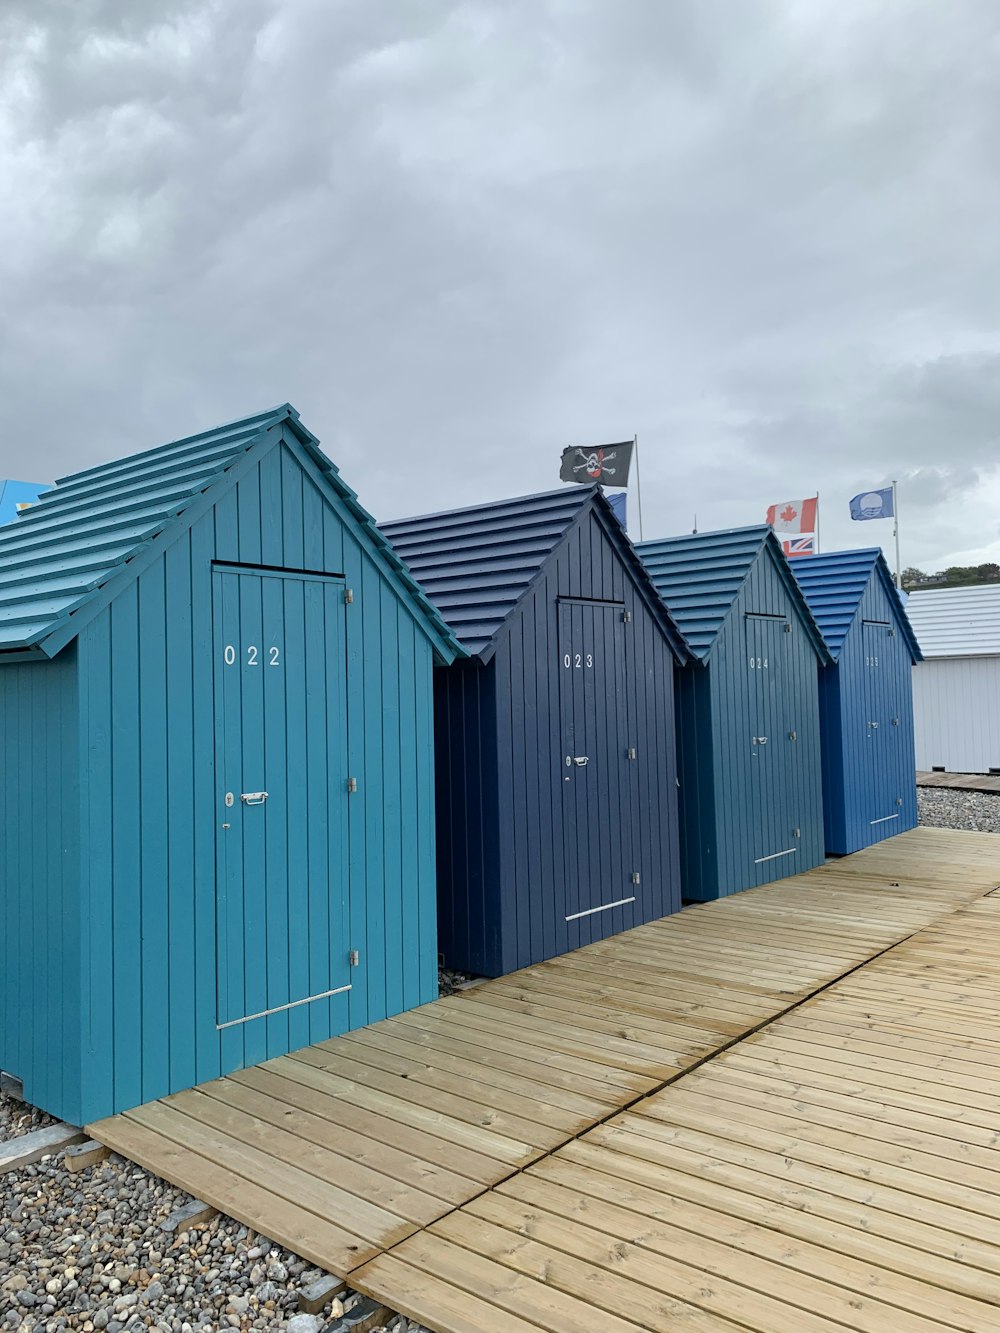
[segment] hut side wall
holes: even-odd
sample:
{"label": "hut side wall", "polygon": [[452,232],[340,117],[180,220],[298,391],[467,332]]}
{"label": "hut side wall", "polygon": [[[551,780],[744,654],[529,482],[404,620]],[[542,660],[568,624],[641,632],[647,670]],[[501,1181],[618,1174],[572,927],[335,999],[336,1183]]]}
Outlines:
{"label": "hut side wall", "polygon": [[939,766],[950,772],[984,773],[1000,766],[1000,656],[929,658],[911,667],[915,724],[915,749],[916,767],[925,771]]}
{"label": "hut side wall", "polygon": [[[824,772],[827,815],[827,852],[845,855],[917,825],[912,678],[912,661],[905,637],[898,627],[898,613],[879,578],[871,577],[836,664],[822,670],[821,691],[827,711],[824,720]],[[864,622],[868,621],[887,623],[895,628],[895,636],[884,640],[877,671],[865,664]],[[873,767],[870,749],[873,739],[883,744],[884,761]],[[898,817],[872,826],[872,821],[891,810],[898,810]],[[884,733],[870,738],[868,724],[873,716]]]}
{"label": "hut side wall", "polygon": [[[676,911],[680,905],[673,654],[598,517],[590,509],[561,545],[525,603],[509,618],[494,657],[496,676],[499,842],[490,852],[499,863],[502,949],[495,972],[508,972]],[[568,846],[563,816],[564,746],[560,709],[561,654],[558,631],[559,598],[582,598],[621,604],[632,616],[624,628],[627,731],[616,739],[624,751],[633,744],[638,753],[629,783],[610,791],[605,816],[611,826],[627,828],[640,878],[639,888],[626,887],[622,897],[635,893],[636,902],[566,922],[568,878],[590,875],[612,897],[618,889],[600,879],[605,872]]]}
{"label": "hut side wall", "polygon": [[716,802],[715,747],[713,740],[710,673],[706,667],[697,663],[690,666],[678,667],[675,672],[678,769],[680,776],[679,809],[681,887],[684,898],[700,900],[717,896],[718,870],[718,839]]}
{"label": "hut side wall", "polygon": [[[52,661],[6,665],[0,672],[0,751],[4,756],[4,780],[0,785],[0,828],[3,832],[0,859],[0,909],[3,915],[3,943],[0,961],[0,1068],[22,1080],[26,1100],[74,1123],[80,1123],[80,912],[78,871],[80,827],[80,764],[75,742],[79,730],[75,648],[72,644]],[[106,958],[105,940],[95,965]]]}
{"label": "hut side wall", "polygon": [[498,833],[495,666],[473,660],[435,669],[435,758],[437,801],[438,897],[439,950],[446,966],[455,966],[479,974],[491,974],[503,968],[499,889],[501,844]]}
{"label": "hut side wall", "polygon": [[[80,663],[84,742],[89,781],[83,854],[84,955],[93,958],[93,985],[85,985],[84,1116],[93,1119],[404,1010],[436,996],[436,950],[431,646],[364,545],[350,516],[322,493],[312,467],[289,446],[277,445],[80,634]],[[348,768],[360,788],[348,803],[350,947],[360,951],[360,965],[351,970],[352,991],[224,1030],[216,1030],[215,841],[219,821],[214,750],[212,560],[344,574],[356,600],[345,609],[348,707]],[[304,853],[290,843],[289,859]]]}

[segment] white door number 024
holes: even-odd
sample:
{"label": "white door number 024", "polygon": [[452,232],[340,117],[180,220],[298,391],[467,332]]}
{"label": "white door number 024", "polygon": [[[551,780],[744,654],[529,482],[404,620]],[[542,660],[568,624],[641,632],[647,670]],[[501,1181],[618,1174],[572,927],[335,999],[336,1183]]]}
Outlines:
{"label": "white door number 024", "polygon": [[[251,667],[260,665],[260,651],[256,645],[248,645],[245,651],[245,657],[246,665]],[[267,649],[267,664],[274,667],[281,666],[279,648],[276,646],[272,646]],[[233,666],[237,659],[237,648],[231,644],[227,644],[224,649],[224,661],[227,666]]]}

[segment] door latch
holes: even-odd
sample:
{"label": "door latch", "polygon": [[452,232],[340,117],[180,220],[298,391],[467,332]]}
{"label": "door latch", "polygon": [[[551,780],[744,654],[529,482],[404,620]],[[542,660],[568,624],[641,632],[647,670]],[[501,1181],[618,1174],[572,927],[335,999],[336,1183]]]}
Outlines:
{"label": "door latch", "polygon": [[753,739],[753,744],[758,745],[766,745],[768,740],[767,736],[755,736]]}
{"label": "door latch", "polygon": [[268,797],[267,791],[259,791],[255,792],[249,792],[241,793],[241,802],[249,806],[263,805]]}
{"label": "door latch", "polygon": [[574,756],[573,759],[574,764],[579,767],[585,767],[589,762],[589,757],[584,755],[585,756]]}

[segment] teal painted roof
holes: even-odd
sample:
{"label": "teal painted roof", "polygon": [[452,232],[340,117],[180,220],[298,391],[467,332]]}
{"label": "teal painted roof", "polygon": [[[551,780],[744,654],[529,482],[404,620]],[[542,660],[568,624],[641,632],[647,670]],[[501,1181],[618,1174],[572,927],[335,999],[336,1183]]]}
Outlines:
{"label": "teal painted roof", "polygon": [[85,622],[85,609],[155,540],[175,526],[187,524],[188,510],[207,493],[226,488],[228,470],[254,449],[274,443],[268,432],[285,422],[405,588],[440,655],[448,662],[465,651],[330,460],[318,448],[318,440],[302,425],[293,406],[285,405],[60,479],[13,523],[0,528],[0,653],[45,647],[45,640],[58,635],[58,650],[71,636],[66,631]]}
{"label": "teal painted roof", "polygon": [[768,551],[774,557],[779,574],[801,612],[805,627],[823,661],[829,660],[826,645],[778,542],[768,524],[641,542],[635,547],[656,588],[696,657],[705,662],[754,563]]}
{"label": "teal painted roof", "polygon": [[795,558],[790,564],[835,660],[839,657],[848,633],[858,613],[863,598],[873,576],[879,578],[898,613],[897,619],[915,663],[923,658],[914,633],[880,548],[864,548]]}

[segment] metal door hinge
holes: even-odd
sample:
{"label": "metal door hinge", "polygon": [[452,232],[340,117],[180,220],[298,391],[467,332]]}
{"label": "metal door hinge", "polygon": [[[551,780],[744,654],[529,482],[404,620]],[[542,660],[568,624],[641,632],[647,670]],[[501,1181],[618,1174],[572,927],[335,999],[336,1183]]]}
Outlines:
{"label": "metal door hinge", "polygon": [[640,872],[636,871],[633,871],[631,877],[631,881],[633,885],[639,885],[641,881],[640,876]]}
{"label": "metal door hinge", "polygon": [[892,719],[892,726],[900,726],[900,719],[897,717]]}
{"label": "metal door hinge", "polygon": [[889,631],[889,637],[895,637],[895,633],[896,633],[894,628],[890,628]]}
{"label": "metal door hinge", "polygon": [[353,949],[349,951],[348,959],[350,967],[355,967],[359,965],[360,959],[360,955],[358,950]]}
{"label": "metal door hinge", "polygon": [[347,780],[347,789],[348,793],[356,793],[358,789],[357,779],[354,777],[349,777]]}
{"label": "metal door hinge", "polygon": [[344,594],[344,602],[348,605],[353,604],[354,600],[354,594],[353,589],[346,588]]}
{"label": "metal door hinge", "polygon": [[632,614],[630,610],[625,610],[622,614],[622,619],[623,623],[630,623],[632,620]]}
{"label": "metal door hinge", "polygon": [[790,623],[786,623],[784,627],[784,632],[789,635],[792,631],[792,627]]}
{"label": "metal door hinge", "polygon": [[627,758],[634,761],[637,757],[637,752],[636,747],[628,747],[627,754]]}
{"label": "metal door hinge", "polygon": [[896,797],[896,803],[897,807],[901,807],[903,805],[903,801],[902,797]]}
{"label": "metal door hinge", "polygon": [[801,830],[799,827],[795,827],[792,831],[794,837],[799,838],[801,837]]}
{"label": "metal door hinge", "polygon": [[797,731],[793,730],[789,732],[789,739],[792,741],[797,741]]}

